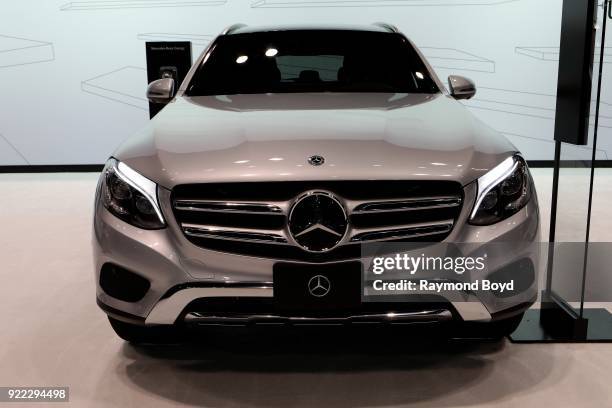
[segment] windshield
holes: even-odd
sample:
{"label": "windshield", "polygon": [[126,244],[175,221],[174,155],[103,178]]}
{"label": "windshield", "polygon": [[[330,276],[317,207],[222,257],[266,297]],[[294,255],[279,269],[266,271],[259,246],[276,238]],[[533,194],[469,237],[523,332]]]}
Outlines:
{"label": "windshield", "polygon": [[416,51],[402,35],[394,33],[330,30],[311,30],[307,31],[282,31],[225,35],[218,38],[197,70],[186,91],[187,96],[276,93],[332,92],[436,93],[438,89]]}

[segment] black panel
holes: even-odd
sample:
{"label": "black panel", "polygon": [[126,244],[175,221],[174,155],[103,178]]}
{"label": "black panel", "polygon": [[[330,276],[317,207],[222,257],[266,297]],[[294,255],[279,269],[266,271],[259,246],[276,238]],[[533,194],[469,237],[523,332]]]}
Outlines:
{"label": "black panel", "polygon": [[596,0],[564,0],[560,50],[557,98],[555,130],[555,140],[578,145],[587,145],[588,137],[595,38],[596,6]]}
{"label": "black panel", "polygon": [[[359,261],[318,266],[286,263],[276,263],[273,270],[274,294],[276,305],[280,310],[299,311],[325,310],[330,311],[350,310],[359,306],[361,301],[362,265]],[[318,278],[326,280],[325,293],[322,297],[313,296],[309,290],[309,286],[316,286]]]}
{"label": "black panel", "polygon": [[107,263],[102,266],[100,276],[100,286],[109,296],[127,302],[136,302],[144,298],[150,287],[150,282],[145,278],[132,272],[113,264]]}

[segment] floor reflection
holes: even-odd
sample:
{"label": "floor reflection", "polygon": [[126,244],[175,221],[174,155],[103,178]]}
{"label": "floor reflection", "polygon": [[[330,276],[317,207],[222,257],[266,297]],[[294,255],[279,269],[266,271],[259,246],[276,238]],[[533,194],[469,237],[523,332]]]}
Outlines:
{"label": "floor reflection", "polygon": [[[172,401],[202,406],[259,406],[274,407],[297,406],[331,406],[338,407],[403,405],[418,402],[437,402],[432,405],[443,406],[442,399],[455,395],[454,401],[459,404],[462,398],[473,398],[475,402],[491,401],[532,385],[528,382],[515,385],[503,384],[472,396],[463,393],[488,379],[494,369],[492,354],[508,357],[509,348],[505,342],[490,342],[442,341],[430,336],[422,337],[419,332],[400,330],[348,330],[339,328],[287,330],[274,330],[270,329],[253,331],[230,328],[204,332],[193,342],[187,345],[158,347],[135,347],[126,344],[122,349],[124,357],[131,361],[122,367],[126,370],[125,378],[145,391]],[[540,364],[541,375],[545,377],[548,364]]]}

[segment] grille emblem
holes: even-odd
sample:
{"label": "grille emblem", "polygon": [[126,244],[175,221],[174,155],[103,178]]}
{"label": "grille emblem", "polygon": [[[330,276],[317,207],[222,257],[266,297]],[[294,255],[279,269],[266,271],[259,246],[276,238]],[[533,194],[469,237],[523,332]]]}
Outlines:
{"label": "grille emblem", "polygon": [[331,284],[328,278],[322,275],[316,275],[311,278],[308,283],[308,289],[310,294],[315,297],[324,297],[330,292],[331,288]]}
{"label": "grille emblem", "polygon": [[337,246],[345,236],[348,229],[348,219],[343,206],[330,192],[308,192],[297,200],[290,211],[288,224],[290,233],[294,241],[305,250],[311,252],[326,252]]}
{"label": "grille emblem", "polygon": [[317,155],[313,155],[308,158],[308,163],[312,165],[313,166],[320,166],[324,164],[325,163],[325,159],[323,156]]}

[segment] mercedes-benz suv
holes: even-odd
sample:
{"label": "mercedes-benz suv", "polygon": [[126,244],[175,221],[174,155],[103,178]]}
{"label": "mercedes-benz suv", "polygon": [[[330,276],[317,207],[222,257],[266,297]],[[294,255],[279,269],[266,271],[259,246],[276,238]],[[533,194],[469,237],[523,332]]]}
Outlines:
{"label": "mercedes-benz suv", "polygon": [[[534,299],[538,252],[533,249],[539,237],[539,215],[535,191],[525,160],[508,140],[475,118],[459,100],[473,97],[477,89],[469,79],[451,75],[446,88],[416,46],[392,25],[376,24],[362,27],[281,27],[255,28],[236,24],[221,34],[204,51],[180,85],[169,77],[150,83],[147,95],[152,102],[167,105],[139,132],[128,140],[109,158],[100,179],[96,197],[93,240],[98,303],[121,338],[135,342],[148,342],[185,327],[213,324],[333,324],[458,323],[500,335],[514,329]],[[419,248],[442,243],[468,243],[477,249],[492,243],[507,243],[507,250],[498,251],[485,272],[463,276],[467,280],[528,277],[519,292],[500,294],[462,290],[458,300],[438,291],[426,301],[420,294],[395,296],[390,301],[364,301],[366,247],[402,242],[419,243]]]}

